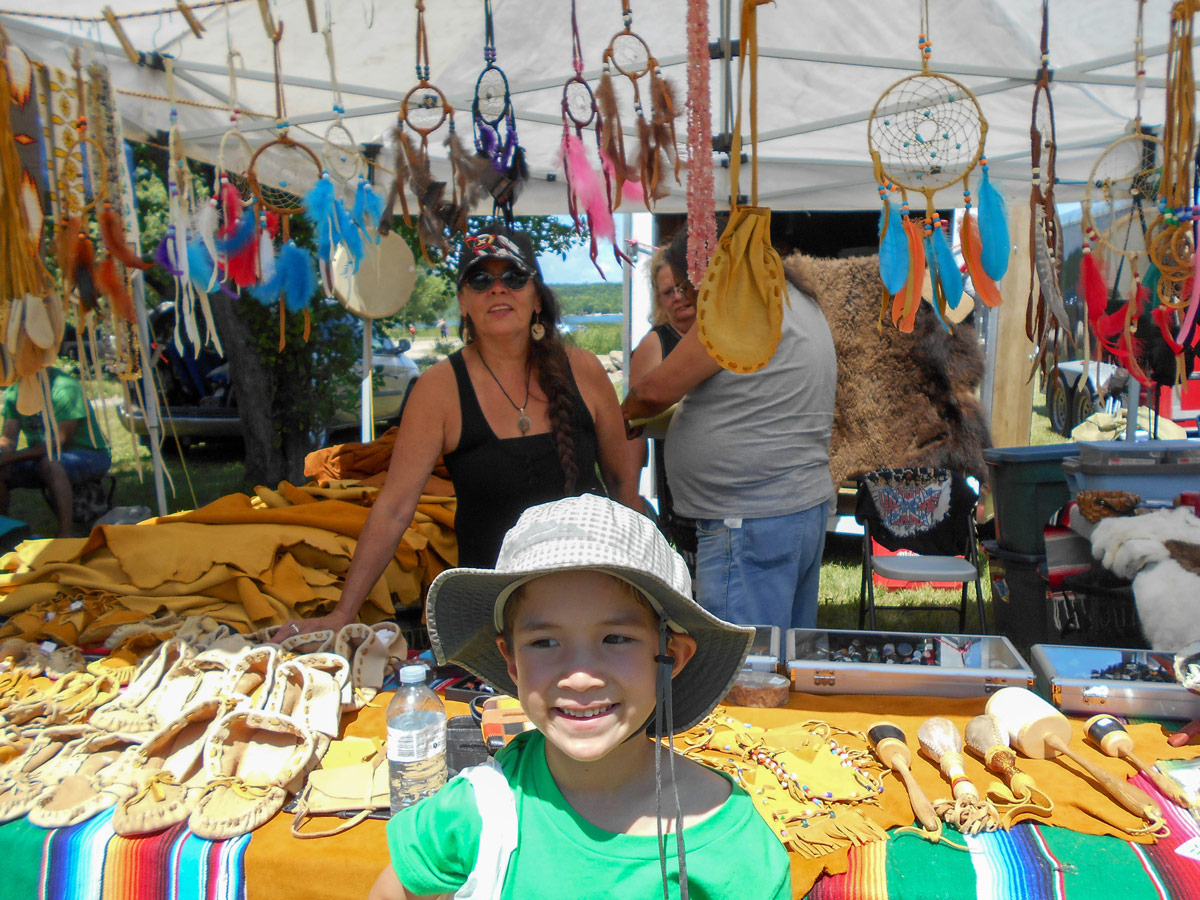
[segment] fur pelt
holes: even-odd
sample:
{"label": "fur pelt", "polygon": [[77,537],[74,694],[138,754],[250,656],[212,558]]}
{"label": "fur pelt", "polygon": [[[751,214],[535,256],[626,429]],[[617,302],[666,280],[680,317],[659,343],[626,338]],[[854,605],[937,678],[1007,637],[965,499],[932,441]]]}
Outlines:
{"label": "fur pelt", "polygon": [[1186,506],[1170,510],[1160,510],[1143,515],[1106,518],[1098,524],[1091,537],[1093,554],[1109,570],[1132,581],[1135,604],[1143,633],[1152,649],[1173,652],[1200,639],[1200,575],[1196,570],[1200,554],[1200,520]]}
{"label": "fur pelt", "polygon": [[783,261],[787,279],[821,306],[831,330],[838,359],[838,387],[829,465],[836,485],[874,468],[913,466],[940,466],[962,471],[986,483],[987,473],[981,452],[992,443],[976,393],[983,374],[984,363],[973,326],[959,324],[947,335],[926,303],[922,303],[912,333],[906,334],[886,324],[881,332],[877,325],[883,289],[876,256],[826,260],[795,253]]}

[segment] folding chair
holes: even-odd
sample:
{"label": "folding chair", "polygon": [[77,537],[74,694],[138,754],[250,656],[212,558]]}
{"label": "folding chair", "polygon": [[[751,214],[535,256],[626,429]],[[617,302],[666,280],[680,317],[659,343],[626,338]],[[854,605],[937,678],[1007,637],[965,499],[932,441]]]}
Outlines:
{"label": "folding chair", "polygon": [[[859,478],[855,517],[864,527],[862,576],[859,603],[859,629],[867,619],[871,630],[876,630],[876,609],[953,611],[953,607],[942,605],[876,606],[873,575],[904,581],[961,583],[961,597],[958,612],[960,633],[965,629],[969,585],[973,582],[982,633],[987,631],[978,564],[974,511],[977,498],[961,473],[939,468],[874,469]],[[872,540],[890,551],[910,551],[894,555],[874,554]]]}

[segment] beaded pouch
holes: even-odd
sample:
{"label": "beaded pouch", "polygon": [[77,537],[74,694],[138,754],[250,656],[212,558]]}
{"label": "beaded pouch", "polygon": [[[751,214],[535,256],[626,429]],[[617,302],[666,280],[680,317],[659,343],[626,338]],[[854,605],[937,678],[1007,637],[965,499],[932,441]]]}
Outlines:
{"label": "beaded pouch", "polygon": [[856,737],[860,746],[866,747],[866,737],[817,720],[767,730],[735,719],[719,706],[709,717],[675,740],[689,757],[733,776],[749,793],[757,809],[788,850],[810,859],[847,846],[887,839],[886,833],[863,813],[862,804],[877,803],[882,788],[880,767],[866,749],[854,749],[843,738]]}

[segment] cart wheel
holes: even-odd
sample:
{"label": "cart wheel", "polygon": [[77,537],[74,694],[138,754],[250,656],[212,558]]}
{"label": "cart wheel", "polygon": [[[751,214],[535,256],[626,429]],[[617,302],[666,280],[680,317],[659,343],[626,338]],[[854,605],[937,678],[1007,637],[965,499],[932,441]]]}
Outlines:
{"label": "cart wheel", "polygon": [[1064,436],[1068,435],[1075,423],[1074,410],[1072,406],[1071,390],[1067,385],[1060,371],[1056,367],[1050,374],[1048,389],[1047,405],[1050,424],[1053,431]]}
{"label": "cart wheel", "polygon": [[1096,395],[1090,388],[1085,379],[1081,378],[1080,382],[1076,387],[1074,392],[1072,409],[1073,415],[1073,425],[1081,423],[1096,411]]}

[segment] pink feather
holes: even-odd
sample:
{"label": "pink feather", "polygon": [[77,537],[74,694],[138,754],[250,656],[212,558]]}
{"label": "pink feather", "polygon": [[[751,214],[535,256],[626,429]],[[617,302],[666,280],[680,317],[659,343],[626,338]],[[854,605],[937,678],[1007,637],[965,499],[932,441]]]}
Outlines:
{"label": "pink feather", "polygon": [[568,134],[564,137],[562,149],[564,167],[567,174],[568,185],[576,204],[576,208],[587,214],[594,237],[611,240],[615,239],[615,226],[608,206],[606,192],[603,184],[589,163],[586,150],[578,135]]}

